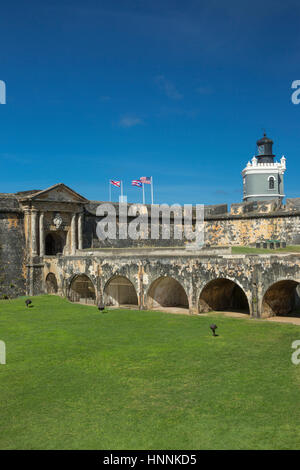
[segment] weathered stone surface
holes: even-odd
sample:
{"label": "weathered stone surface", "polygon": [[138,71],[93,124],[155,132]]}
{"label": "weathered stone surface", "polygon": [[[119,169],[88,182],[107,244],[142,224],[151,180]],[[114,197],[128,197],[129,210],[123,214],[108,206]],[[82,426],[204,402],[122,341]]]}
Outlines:
{"label": "weathered stone surface", "polygon": [[231,209],[230,213],[234,215],[239,215],[243,214],[254,213],[265,214],[272,213],[281,209],[282,207],[282,203],[280,199],[274,199],[267,201],[252,201],[240,203],[234,203],[231,205]]}
{"label": "weathered stone surface", "polygon": [[0,212],[0,298],[10,297],[11,298],[24,294],[26,283],[26,263],[25,242],[23,220],[22,214],[6,212]]}
{"label": "weathered stone surface", "polygon": [[[140,309],[149,308],[159,305],[164,306],[181,306],[188,305],[190,313],[199,313],[213,309],[227,309],[245,311],[249,310],[252,316],[257,317],[275,314],[265,311],[264,297],[269,288],[282,279],[293,281],[295,287],[300,281],[300,258],[296,255],[230,255],[208,256],[179,255],[161,256],[149,253],[141,255],[138,260],[133,257],[130,249],[128,254],[109,256],[100,256],[97,251],[81,256],[70,256],[45,258],[44,280],[49,272],[54,273],[57,279],[59,294],[68,296],[68,290],[74,276],[83,273],[91,279],[95,287],[96,293],[96,298],[103,298],[106,287],[112,279],[121,276],[127,279],[135,289]],[[287,304],[282,295],[282,289],[273,291],[279,305],[282,297],[282,306]],[[288,291],[291,296],[295,295],[294,291]],[[287,311],[283,307],[277,311]]]}
{"label": "weathered stone surface", "polygon": [[[296,287],[300,281],[300,257],[296,255],[231,255],[229,247],[233,245],[250,245],[258,241],[273,239],[284,241],[288,244],[300,243],[300,207],[297,200],[287,200],[286,208],[275,201],[233,205],[229,214],[226,205],[209,206],[205,208],[205,247],[198,252],[186,250],[187,240],[150,240],[119,240],[100,242],[96,235],[97,218],[96,213],[97,201],[89,201],[63,185],[56,185],[44,191],[23,192],[16,195],[0,194],[0,264],[1,274],[0,295],[16,296],[26,293],[32,295],[48,292],[71,297],[71,292],[78,293],[85,282],[80,276],[84,275],[88,279],[86,287],[94,290],[93,302],[104,300],[115,305],[122,303],[137,304],[140,309],[159,306],[187,306],[192,314],[215,309],[249,309],[250,315],[256,317],[286,313],[300,305]],[[55,256],[47,255],[47,243],[43,244],[49,234],[60,238],[63,242],[62,253]],[[275,284],[282,281],[290,281],[294,284]],[[87,250],[80,250],[81,244]]]}
{"label": "weathered stone surface", "polygon": [[286,201],[286,210],[289,211],[300,211],[300,198],[287,198]]}

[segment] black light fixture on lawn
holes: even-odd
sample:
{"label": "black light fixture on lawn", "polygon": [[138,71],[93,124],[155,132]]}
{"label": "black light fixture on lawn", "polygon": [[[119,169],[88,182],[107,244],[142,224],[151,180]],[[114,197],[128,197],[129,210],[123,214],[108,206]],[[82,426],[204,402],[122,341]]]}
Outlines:
{"label": "black light fixture on lawn", "polygon": [[211,331],[212,329],[213,336],[218,336],[215,334],[215,330],[218,328],[216,324],[211,324],[210,327]]}
{"label": "black light fixture on lawn", "polygon": [[29,299],[28,299],[25,301],[26,307],[29,307],[30,304],[32,304],[32,301]]}

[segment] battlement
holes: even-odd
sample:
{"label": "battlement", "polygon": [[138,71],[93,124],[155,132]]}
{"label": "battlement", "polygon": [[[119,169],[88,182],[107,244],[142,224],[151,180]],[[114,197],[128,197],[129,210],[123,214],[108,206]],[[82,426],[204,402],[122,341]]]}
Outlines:
{"label": "battlement", "polygon": [[[300,197],[296,198],[287,198],[284,204],[280,198],[275,198],[268,201],[253,201],[237,203],[232,203],[229,208],[227,203],[212,205],[204,205],[204,218],[206,219],[235,216],[245,217],[263,214],[271,216],[280,215],[284,216],[293,213],[300,213]],[[39,191],[36,190],[32,191],[26,191],[15,193],[0,193],[0,212],[23,212],[21,202],[22,197],[38,193]],[[87,201],[84,205],[84,211],[89,215],[96,216],[96,211],[98,206],[109,202],[103,201]],[[117,216],[118,214],[119,204],[116,202],[110,202],[115,208]],[[150,216],[151,213],[151,205],[147,203],[146,207]],[[136,203],[128,203],[128,206],[134,206],[139,205]],[[273,165],[271,164],[265,163],[260,165]]]}
{"label": "battlement", "polygon": [[247,170],[251,169],[251,168],[255,169],[255,171],[258,169],[266,169],[271,170],[269,169],[281,170],[285,170],[286,168],[286,159],[283,155],[280,160],[280,162],[261,162],[263,163],[258,162],[258,161],[257,157],[253,157],[251,161],[248,162],[245,169],[243,170],[243,174],[247,172]]}

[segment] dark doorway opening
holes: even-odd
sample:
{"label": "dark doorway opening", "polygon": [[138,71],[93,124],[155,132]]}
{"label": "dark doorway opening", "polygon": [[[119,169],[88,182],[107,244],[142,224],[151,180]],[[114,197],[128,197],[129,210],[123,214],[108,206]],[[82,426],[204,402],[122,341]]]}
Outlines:
{"label": "dark doorway opening", "polygon": [[249,304],[246,295],[239,285],[229,279],[221,278],[222,279],[217,279],[210,282],[205,286],[201,293],[199,301],[199,313],[203,313],[211,311],[230,311],[250,314],[249,313]]}
{"label": "dark doorway opening", "polygon": [[300,300],[298,290],[297,288],[298,284],[296,281],[290,280],[283,280],[275,283],[269,287],[265,294],[263,298],[262,307],[262,317],[281,316],[293,316],[300,317]]}
{"label": "dark doorway opening", "polygon": [[56,277],[53,273],[49,273],[46,278],[46,285],[47,293],[50,294],[56,294],[58,290],[58,287]]}
{"label": "dark doorway opening", "polygon": [[69,299],[73,302],[77,302],[89,304],[95,304],[96,300],[95,288],[93,283],[89,277],[83,274],[75,277],[72,282],[70,288],[69,295]]}
{"label": "dark doorway opening", "polygon": [[149,289],[147,300],[147,307],[151,309],[153,308],[168,307],[176,307],[185,309],[189,309],[189,304],[187,296],[185,291],[181,284],[178,281],[171,277],[166,276],[156,279],[152,284]]}
{"label": "dark doorway opening", "polygon": [[138,306],[138,300],[135,288],[129,279],[123,276],[116,276],[109,281],[106,286],[104,290],[104,301],[105,305],[112,306]]}
{"label": "dark doorway opening", "polygon": [[48,255],[56,255],[59,253],[63,253],[64,248],[65,244],[65,235],[60,235],[56,233],[46,235],[45,242],[45,254]]}

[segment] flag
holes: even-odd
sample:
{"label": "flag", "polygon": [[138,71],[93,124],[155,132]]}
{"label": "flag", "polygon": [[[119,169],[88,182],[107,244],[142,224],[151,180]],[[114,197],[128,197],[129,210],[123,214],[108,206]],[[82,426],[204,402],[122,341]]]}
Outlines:
{"label": "flag", "polygon": [[146,177],[144,176],[140,178],[140,181],[144,184],[151,184],[151,177]]}
{"label": "flag", "polygon": [[121,181],[111,180],[110,179],[110,183],[115,186],[118,187],[120,187],[121,183]]}
{"label": "flag", "polygon": [[145,184],[151,184],[151,177],[145,176],[141,177],[140,176],[140,181]]}
{"label": "flag", "polygon": [[142,182],[139,180],[132,180],[132,186],[142,187]]}

